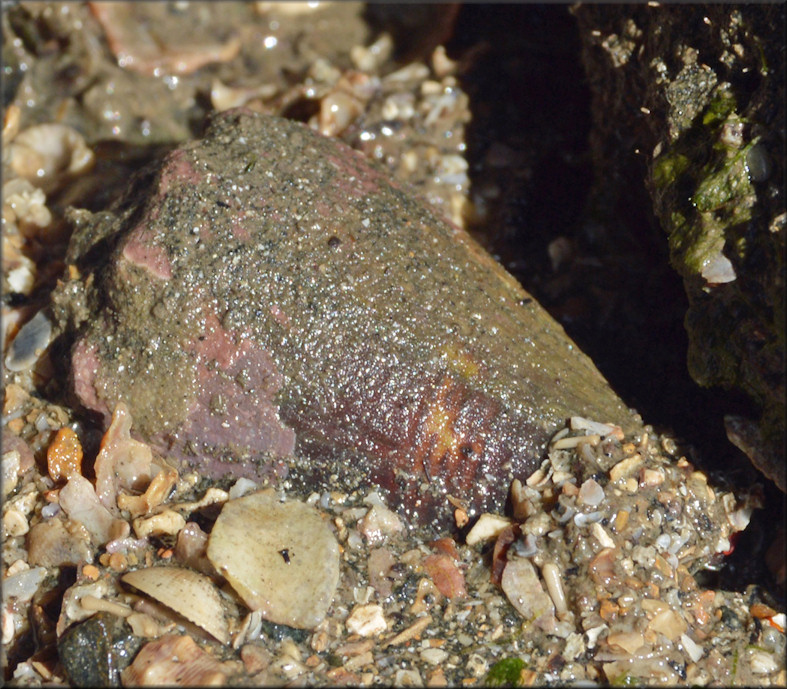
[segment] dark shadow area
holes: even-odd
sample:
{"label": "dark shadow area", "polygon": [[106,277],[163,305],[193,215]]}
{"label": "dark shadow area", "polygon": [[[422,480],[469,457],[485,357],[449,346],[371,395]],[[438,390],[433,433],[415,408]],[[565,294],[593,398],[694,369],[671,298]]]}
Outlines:
{"label": "dark shadow area", "polygon": [[[749,412],[749,403],[729,393],[699,388],[690,378],[686,366],[687,337],[682,323],[688,305],[681,279],[669,265],[666,240],[652,214],[644,182],[645,162],[633,149],[629,160],[619,162],[620,177],[601,182],[593,179],[594,167],[589,147],[590,97],[580,59],[580,40],[567,6],[531,5],[463,5],[448,50],[453,57],[468,58],[461,85],[470,94],[473,117],[467,133],[473,200],[486,214],[472,227],[482,241],[550,312],[589,355],[622,397],[656,427],[669,428],[696,447],[702,455],[729,451],[720,415]],[[613,194],[603,191],[606,185],[617,185]]]}
{"label": "dark shadow area", "polygon": [[[591,98],[581,60],[581,43],[575,21],[566,5],[462,5],[448,47],[450,57],[461,60],[461,85],[470,97],[473,118],[466,132],[473,201],[479,215],[470,229],[562,325],[593,361],[623,399],[658,430],[670,430],[686,445],[682,452],[717,480],[740,487],[763,483],[766,504],[783,504],[783,496],[751,466],[747,458],[727,440],[723,419],[725,413],[756,417],[750,401],[741,394],[699,387],[689,376],[686,361],[688,340],[683,321],[689,305],[680,276],[670,267],[666,237],[655,219],[645,184],[646,162],[633,140],[627,158],[596,166],[588,141],[591,125]],[[770,585],[762,559],[769,544],[763,529],[764,510],[756,511],[750,528],[740,535],[736,551],[716,576],[726,588],[739,588],[753,582]],[[614,178],[601,180],[593,178],[597,169],[614,170]]]}

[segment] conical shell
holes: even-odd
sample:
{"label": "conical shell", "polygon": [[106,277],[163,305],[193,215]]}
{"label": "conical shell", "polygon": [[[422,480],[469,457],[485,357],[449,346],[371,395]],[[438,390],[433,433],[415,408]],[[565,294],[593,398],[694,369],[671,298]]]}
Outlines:
{"label": "conical shell", "polygon": [[141,569],[127,573],[121,577],[123,581],[173,610],[209,633],[219,641],[225,644],[229,642],[229,633],[227,621],[218,591],[211,579],[205,576],[188,569],[168,566]]}
{"label": "conical shell", "polygon": [[[628,432],[642,425],[555,320],[468,234],[451,225],[347,145],[320,136],[301,123],[238,109],[216,114],[201,142],[185,144],[137,179],[111,222],[103,213],[83,225],[74,246],[91,247],[97,236],[111,236],[115,248],[84,277],[88,303],[99,307],[81,324],[70,352],[75,394],[84,405],[106,416],[119,399],[128,402],[137,432],[157,450],[205,475],[273,480],[296,455],[292,479],[311,492],[376,485],[413,522],[453,525],[454,510],[447,496],[463,502],[471,513],[501,511],[512,479],[528,477],[538,466],[547,443],[568,417],[581,416],[615,423]],[[62,302],[73,300],[65,283]]]}

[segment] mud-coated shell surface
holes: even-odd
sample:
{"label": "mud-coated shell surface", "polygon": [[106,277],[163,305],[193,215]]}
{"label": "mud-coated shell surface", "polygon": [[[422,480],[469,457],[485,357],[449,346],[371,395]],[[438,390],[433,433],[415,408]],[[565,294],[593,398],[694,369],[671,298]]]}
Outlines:
{"label": "mud-coated shell surface", "polygon": [[439,218],[428,206],[348,146],[320,136],[299,123],[236,109],[215,116],[203,138],[171,152],[157,168],[139,177],[113,212],[84,220],[75,235],[72,254],[81,271],[83,301],[70,320],[80,322],[71,354],[73,389],[83,406],[109,417],[116,402],[122,398],[132,411],[136,431],[162,452],[211,476],[277,474],[288,455],[301,457],[294,472],[331,488],[378,484],[397,507],[419,521],[450,518],[449,494],[475,511],[502,506],[512,477],[525,478],[538,466],[547,440],[572,414],[632,427],[640,422],[553,319],[467,233]]}

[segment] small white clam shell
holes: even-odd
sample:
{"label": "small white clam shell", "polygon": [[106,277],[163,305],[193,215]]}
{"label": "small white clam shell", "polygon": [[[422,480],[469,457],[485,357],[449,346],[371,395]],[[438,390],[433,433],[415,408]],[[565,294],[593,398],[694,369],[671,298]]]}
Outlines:
{"label": "small white clam shell", "polygon": [[212,580],[205,576],[188,569],[170,566],[159,566],[131,571],[122,576],[123,582],[130,585],[178,613],[209,633],[219,641],[226,644],[230,638],[227,621],[218,591]]}

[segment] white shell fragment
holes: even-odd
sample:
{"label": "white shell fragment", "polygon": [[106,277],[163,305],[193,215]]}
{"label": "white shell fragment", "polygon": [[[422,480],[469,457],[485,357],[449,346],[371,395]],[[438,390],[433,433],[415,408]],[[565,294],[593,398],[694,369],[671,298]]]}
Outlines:
{"label": "white shell fragment", "polygon": [[49,344],[52,333],[52,323],[44,311],[40,311],[21,328],[11,344],[5,363],[7,369],[16,372],[24,370],[35,364]]}
{"label": "white shell fragment", "polygon": [[36,567],[27,569],[7,577],[3,581],[3,597],[9,599],[13,598],[20,602],[24,602],[30,600],[36,592],[38,587],[45,577],[47,573],[46,567]]}
{"label": "white shell fragment", "polygon": [[383,609],[380,605],[374,604],[368,604],[356,607],[349,616],[346,622],[347,629],[352,633],[364,637],[374,636],[385,631],[388,626],[383,614]]}
{"label": "white shell fragment", "polygon": [[358,526],[359,530],[369,543],[376,544],[384,541],[388,535],[401,531],[404,527],[399,517],[393,512],[383,505],[373,505],[366,515],[361,519]]}
{"label": "white shell fragment", "polygon": [[74,521],[82,524],[86,528],[95,544],[104,544],[112,538],[116,523],[121,520],[116,520],[99,499],[91,482],[80,474],[74,474],[59,492],[59,503],[64,512]]}
{"label": "white shell fragment", "polygon": [[720,284],[734,281],[737,277],[733,265],[728,258],[720,252],[704,262],[701,272],[702,277],[710,284]]}
{"label": "white shell fragment", "polygon": [[750,660],[752,672],[756,674],[767,674],[778,670],[779,666],[778,662],[773,653],[760,650],[756,650],[751,653]]}
{"label": "white shell fragment", "polygon": [[[46,196],[42,190],[34,186],[27,179],[16,177],[4,183],[2,189],[2,196],[4,231],[12,235],[22,226],[41,228],[49,226],[52,221],[52,215],[46,204]],[[34,265],[31,260],[30,264]]]}
{"label": "white shell fragment", "polygon": [[220,642],[225,644],[229,642],[229,634],[228,625],[217,588],[208,577],[188,569],[168,566],[163,566],[135,570],[122,576],[123,581],[173,610],[209,633]]}
{"label": "white shell fragment", "polygon": [[557,613],[562,614],[568,611],[567,602],[563,587],[561,574],[556,564],[550,562],[544,564],[541,569],[542,576],[546,584],[547,590],[554,604]]}
{"label": "white shell fragment", "polygon": [[159,513],[149,517],[138,517],[132,522],[137,538],[143,538],[150,535],[176,535],[184,528],[186,523],[184,518],[179,514],[170,509],[167,509]]}
{"label": "white shell fragment", "polygon": [[93,166],[95,158],[93,151],[89,148],[81,134],[71,127],[58,123],[45,123],[33,126],[19,133],[10,146],[11,167],[17,175],[30,181],[47,192],[55,188],[69,176],[83,174]]}
{"label": "white shell fragment", "polygon": [[683,633],[680,638],[682,644],[687,654],[693,662],[699,661],[704,654],[703,648],[693,641],[687,634]]}
{"label": "white shell fragment", "polygon": [[583,482],[580,487],[577,499],[578,503],[595,507],[602,503],[605,497],[604,488],[593,479],[591,478]]}
{"label": "white shell fragment", "polygon": [[512,522],[507,518],[497,515],[489,513],[483,513],[476,523],[468,533],[466,537],[466,543],[471,546],[480,542],[494,539],[506,528],[510,526]]}
{"label": "white shell fragment", "polygon": [[590,529],[591,533],[603,548],[616,548],[616,543],[609,534],[599,522],[592,522]]}
{"label": "white shell fragment", "polygon": [[281,502],[271,493],[261,492],[227,502],[215,524],[208,541],[207,556],[211,562],[252,610],[260,610],[264,618],[275,623],[306,629],[313,628],[322,621],[330,605],[339,580],[339,548],[335,536],[313,507],[297,501]]}
{"label": "white shell fragment", "polygon": [[573,430],[582,430],[605,437],[616,433],[620,429],[612,424],[602,423],[581,417],[577,416],[570,417],[570,428]]}

